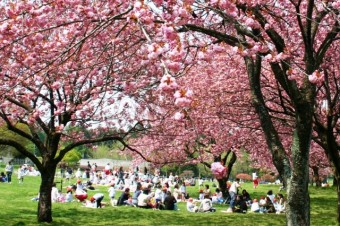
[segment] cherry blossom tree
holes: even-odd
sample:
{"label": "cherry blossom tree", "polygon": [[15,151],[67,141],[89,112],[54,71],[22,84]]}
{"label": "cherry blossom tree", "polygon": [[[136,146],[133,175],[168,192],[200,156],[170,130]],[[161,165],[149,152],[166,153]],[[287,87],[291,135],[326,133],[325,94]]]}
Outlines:
{"label": "cherry blossom tree", "polygon": [[314,113],[314,127],[313,140],[322,147],[329,161],[332,165],[334,173],[334,183],[337,187],[338,203],[338,222],[340,222],[340,183],[339,185],[340,177],[340,138],[339,134],[340,122],[339,118],[340,114],[340,104],[339,99],[340,89],[339,83],[340,79],[339,74],[339,64],[331,62],[339,62],[339,39],[337,42],[332,45],[332,51],[328,52],[325,58],[325,62],[322,68],[324,82],[318,84],[316,110]]}
{"label": "cherry blossom tree", "polygon": [[[159,98],[168,102],[161,104],[176,105],[178,109],[168,112],[176,119],[168,122],[167,133],[163,132],[161,124],[154,123],[151,128],[166,134],[172,154],[182,157],[176,146],[202,158],[200,152],[205,149],[217,154],[230,149],[233,142],[247,146],[245,137],[252,134],[229,118],[227,108],[209,115],[212,119],[206,120],[204,104],[197,104],[195,94],[185,82],[179,86],[176,79],[187,72],[193,62],[209,62],[219,69],[223,61],[215,64],[216,53],[223,53],[236,61],[225,71],[239,81],[238,85],[249,88],[249,97],[257,115],[252,128],[261,127],[263,132],[258,132],[259,138],[265,138],[274,165],[287,184],[288,189],[287,212],[287,225],[309,225],[308,164],[318,87],[324,82],[327,75],[325,64],[332,65],[336,62],[330,52],[335,49],[339,29],[339,3],[335,1],[256,1],[250,0],[228,1],[163,0],[147,1],[121,1],[58,0],[54,1],[24,1],[14,4],[4,3],[0,22],[1,102],[1,119],[8,129],[33,142],[43,157],[42,163],[17,143],[2,139],[0,144],[11,145],[30,158],[42,173],[41,199],[38,209],[38,221],[51,222],[50,190],[57,164],[69,150],[80,145],[109,140],[117,140],[135,152],[141,150],[129,146],[123,140],[134,130],[143,130],[149,127],[149,123],[138,121],[148,110],[161,111],[149,115],[154,117],[167,113],[161,112],[164,108],[152,103]],[[84,139],[83,134],[68,131],[68,125],[77,125],[102,131],[99,136]],[[225,97],[221,103],[217,97],[213,107],[237,103]],[[138,115],[132,114],[132,101],[124,101],[124,95],[128,95],[136,104]],[[20,122],[29,126],[30,134],[14,128]],[[327,139],[323,147],[334,146],[332,154],[337,151],[334,139]],[[157,142],[150,154],[164,159],[157,150]],[[59,151],[60,142],[65,140],[71,143]],[[45,140],[39,140],[38,131],[46,133]],[[163,92],[155,93],[148,91],[157,86]],[[333,125],[326,130],[331,133],[339,127]],[[251,121],[254,115],[250,114],[243,119]],[[170,102],[164,91],[176,100]],[[201,106],[198,111],[190,111],[192,107]],[[278,92],[273,92],[267,87],[274,87]],[[279,123],[281,118],[285,118],[285,123]],[[128,130],[126,126],[136,124]],[[336,161],[336,155],[329,155]],[[338,136],[332,134],[336,142]],[[275,105],[279,100],[281,107]],[[201,80],[206,84],[210,80]],[[202,117],[194,113],[203,113]],[[331,95],[331,100],[338,100]]]}
{"label": "cherry blossom tree", "polygon": [[[149,95],[152,100],[144,121],[148,121],[147,126],[148,130],[139,133],[137,139],[129,142],[132,147],[140,151],[144,157],[148,161],[156,165],[173,164],[193,164],[202,163],[211,169],[225,197],[228,197],[227,182],[234,163],[241,154],[240,149],[246,149],[255,156],[262,156],[262,163],[272,167],[270,155],[260,155],[266,148],[263,134],[257,117],[251,106],[248,84],[242,82],[246,77],[246,73],[236,78],[232,76],[236,69],[232,66],[239,63],[223,53],[214,55],[214,67],[210,62],[194,60],[195,52],[187,55],[187,58],[191,58],[190,67],[183,72],[176,73],[177,81],[175,86],[170,78],[162,79],[158,89],[150,91]],[[179,92],[173,93],[176,100],[174,105],[171,91],[181,86]]]}
{"label": "cherry blossom tree", "polygon": [[[138,96],[143,94],[143,88],[152,87],[154,76],[161,74],[161,69],[157,65],[145,66],[143,60],[145,55],[141,47],[145,40],[135,23],[130,24],[128,14],[133,9],[127,1],[114,1],[59,0],[55,1],[19,1],[15,3],[8,1],[1,3],[0,28],[0,78],[1,82],[0,93],[0,113],[1,125],[6,126],[8,130],[29,141],[35,145],[42,159],[41,161],[18,141],[0,138],[0,144],[14,147],[22,154],[31,159],[41,173],[40,197],[38,207],[38,222],[52,222],[51,197],[51,188],[53,183],[57,165],[69,151],[81,145],[113,140],[128,146],[124,140],[133,132],[143,129],[138,122],[136,111],[143,112],[137,107]],[[16,125],[20,124],[28,126],[25,130]],[[85,134],[88,129],[93,132]],[[74,127],[82,129],[73,130]]]}
{"label": "cherry blossom tree", "polygon": [[[337,39],[339,31],[339,22],[338,11],[340,6],[338,1],[264,1],[196,1],[192,0],[176,1],[157,1],[147,4],[140,2],[136,5],[134,15],[139,21],[143,21],[138,12],[145,12],[148,8],[162,25],[148,24],[144,26],[156,34],[163,34],[163,42],[174,43],[179,60],[185,53],[186,47],[182,40],[191,42],[190,46],[198,46],[202,49],[196,55],[202,59],[212,59],[215,52],[209,46],[224,44],[225,52],[243,58],[251,91],[251,97],[265,135],[268,147],[271,152],[274,164],[280,174],[287,183],[288,188],[287,211],[287,225],[310,225],[310,210],[308,188],[308,172],[309,152],[313,126],[313,115],[315,108],[317,86],[324,81],[324,74],[322,68],[327,52],[332,50],[331,46]],[[267,94],[263,82],[279,85],[282,95],[278,97],[290,103],[291,109],[288,109],[292,115],[293,132],[290,141],[291,157],[287,154],[284,143],[280,138],[279,132],[280,128],[275,126],[274,117],[266,104]],[[183,34],[177,36],[173,33],[177,30]],[[159,40],[154,39],[155,45],[160,44]],[[161,56],[167,59],[169,55],[164,54]],[[328,63],[335,63],[332,58]]]}

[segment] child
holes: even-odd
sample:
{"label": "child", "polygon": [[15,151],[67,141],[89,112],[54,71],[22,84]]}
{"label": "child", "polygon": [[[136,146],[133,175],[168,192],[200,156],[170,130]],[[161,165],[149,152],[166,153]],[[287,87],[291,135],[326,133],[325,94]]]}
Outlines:
{"label": "child", "polygon": [[25,169],[24,165],[23,165],[19,167],[18,170],[18,177],[19,183],[23,183],[24,178],[25,174]]}
{"label": "child", "polygon": [[190,212],[196,212],[198,211],[198,207],[196,206],[194,200],[193,202],[193,198],[189,198],[187,204],[187,210]]}
{"label": "child", "polygon": [[110,188],[108,189],[110,200],[111,205],[114,206],[116,205],[114,205],[115,203],[114,199],[115,197],[115,185],[112,181]]}
{"label": "child", "polygon": [[199,191],[199,200],[203,200],[204,198],[204,192],[201,188]]}
{"label": "child", "polygon": [[257,199],[254,199],[251,205],[251,212],[256,212],[254,213],[260,212],[260,207]]}
{"label": "child", "polygon": [[59,192],[56,186],[56,183],[53,183],[51,193],[51,198],[52,202],[58,202],[59,194]]}
{"label": "child", "polygon": [[73,200],[72,191],[72,187],[67,187],[67,192],[65,200],[66,199],[65,201],[68,202],[72,202]]}
{"label": "child", "polygon": [[264,196],[261,196],[259,201],[260,211],[262,213],[266,212],[265,211],[266,200],[265,200]]}
{"label": "child", "polygon": [[214,192],[211,198],[213,204],[219,203],[218,202],[218,200],[216,192],[215,194]]}

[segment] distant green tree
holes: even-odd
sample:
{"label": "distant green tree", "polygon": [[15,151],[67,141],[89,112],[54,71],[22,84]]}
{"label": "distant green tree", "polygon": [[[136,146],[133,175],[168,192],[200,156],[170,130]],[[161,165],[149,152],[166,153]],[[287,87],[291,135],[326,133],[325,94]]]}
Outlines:
{"label": "distant green tree", "polygon": [[[20,143],[21,145],[25,147],[32,153],[34,153],[34,146],[32,142],[31,142],[27,139],[9,130],[4,126],[0,126],[0,137]],[[6,156],[19,157],[24,157],[23,155],[19,153],[16,149],[10,146],[5,145],[1,145],[0,150],[0,155]],[[23,124],[19,123],[15,127],[28,133],[29,133],[29,130],[27,126]]]}

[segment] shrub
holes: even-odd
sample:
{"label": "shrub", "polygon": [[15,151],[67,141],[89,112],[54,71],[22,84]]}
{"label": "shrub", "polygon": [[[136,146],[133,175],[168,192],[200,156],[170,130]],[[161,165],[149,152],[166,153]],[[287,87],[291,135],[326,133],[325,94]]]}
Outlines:
{"label": "shrub", "polygon": [[236,178],[238,178],[244,181],[252,181],[252,176],[248,174],[242,173],[239,174],[238,175],[237,173]]}
{"label": "shrub", "polygon": [[266,174],[261,177],[261,181],[272,182],[276,181],[275,180],[275,176],[274,176],[270,174]]}

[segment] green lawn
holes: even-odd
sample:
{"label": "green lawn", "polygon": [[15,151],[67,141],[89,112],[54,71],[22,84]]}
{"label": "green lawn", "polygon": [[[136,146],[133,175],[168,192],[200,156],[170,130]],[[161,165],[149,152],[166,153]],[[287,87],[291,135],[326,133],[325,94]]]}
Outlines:
{"label": "green lawn", "polygon": [[[217,212],[213,213],[190,213],[186,211],[185,203],[179,203],[179,211],[166,211],[148,210],[130,207],[114,207],[108,206],[101,209],[93,209],[82,207],[80,203],[76,202],[70,203],[57,203],[53,204],[53,223],[49,224],[39,224],[42,225],[70,225],[74,226],[95,225],[136,225],[140,226],[153,225],[161,226],[166,225],[191,225],[195,226],[202,225],[235,225],[243,226],[250,225],[254,226],[259,225],[285,225],[285,216],[274,214],[256,214],[252,213],[242,214],[230,214],[222,213],[221,210],[227,210],[227,205],[215,205]],[[40,182],[40,177],[25,177],[23,184],[19,184],[14,174],[13,184],[8,184],[0,183],[0,204],[1,208],[0,215],[0,225],[10,226],[11,225],[38,225],[36,220],[37,208],[37,202],[30,200],[37,195]],[[310,188],[311,202],[311,225],[336,225],[336,191],[332,188],[320,189]],[[279,187],[274,185],[260,185],[256,190],[252,188],[252,184],[246,184],[241,185],[251,194],[252,198],[258,198],[263,195],[270,189],[277,193]],[[95,192],[100,192],[106,195],[103,201],[108,202],[107,187],[98,186]],[[188,187],[189,194],[194,197],[198,196],[198,187]],[[94,192],[91,190],[90,195]]]}

